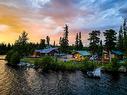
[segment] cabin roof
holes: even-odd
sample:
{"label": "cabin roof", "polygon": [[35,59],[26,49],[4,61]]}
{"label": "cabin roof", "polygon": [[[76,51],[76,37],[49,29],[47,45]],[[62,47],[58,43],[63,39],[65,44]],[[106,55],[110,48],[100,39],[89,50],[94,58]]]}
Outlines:
{"label": "cabin roof", "polygon": [[83,56],[87,56],[91,55],[90,52],[86,51],[76,51],[76,53],[78,53],[82,55]]}
{"label": "cabin roof", "polygon": [[112,50],[112,53],[118,55],[124,55],[124,53],[120,51],[116,50],[118,51]]}
{"label": "cabin roof", "polygon": [[58,50],[58,48],[49,48],[45,49],[35,50],[35,52],[44,53],[50,53],[51,51]]}

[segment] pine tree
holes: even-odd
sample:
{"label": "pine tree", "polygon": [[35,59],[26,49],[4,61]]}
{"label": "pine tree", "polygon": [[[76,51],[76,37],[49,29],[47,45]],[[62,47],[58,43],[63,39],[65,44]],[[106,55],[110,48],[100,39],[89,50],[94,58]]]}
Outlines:
{"label": "pine tree", "polygon": [[21,55],[21,56],[25,56],[28,55],[29,52],[27,48],[28,44],[28,33],[26,33],[25,31],[23,32],[22,33],[19,37],[18,40],[17,39],[14,45],[14,50],[19,52]]}
{"label": "pine tree", "polygon": [[91,32],[93,33],[89,33],[89,39],[88,40],[90,41],[89,48],[90,50],[93,54],[98,53],[99,48],[98,50],[99,47],[100,37],[99,39],[100,33],[100,31],[95,31],[97,30],[93,31]]}
{"label": "pine tree", "polygon": [[67,53],[68,51],[69,44],[68,35],[69,31],[68,33],[68,27],[69,26],[65,25],[64,30],[65,31],[64,34],[63,39],[61,36],[60,40],[59,44],[60,42],[60,47],[61,51]]}
{"label": "pine tree", "polygon": [[40,49],[44,49],[46,47],[45,40],[46,39],[41,39],[40,42],[39,47]]}
{"label": "pine tree", "polygon": [[79,50],[79,41],[78,32],[76,35],[75,45],[75,49],[78,50]]}
{"label": "pine tree", "polygon": [[78,38],[79,42],[79,50],[82,50],[83,48],[83,44],[81,38],[81,32],[79,32],[79,40]]}
{"label": "pine tree", "polygon": [[53,46],[55,47],[56,46],[56,42],[54,40]]}
{"label": "pine tree", "polygon": [[64,30],[65,31],[64,35],[64,39],[66,47],[70,46],[69,45],[68,34],[69,32],[68,31],[68,27],[69,26],[65,25]]}
{"label": "pine tree", "polygon": [[109,54],[110,60],[111,63],[111,52],[114,48],[115,50],[116,42],[116,36],[117,32],[116,34],[115,30],[109,29],[111,30],[106,30],[106,32],[104,32],[105,40],[105,47]]}
{"label": "pine tree", "polygon": [[126,25],[127,21],[125,18],[124,20],[123,27],[124,37],[123,41],[124,51],[126,51],[127,53],[127,23]]}
{"label": "pine tree", "polygon": [[123,43],[124,45],[123,41],[124,39],[123,34],[123,30],[121,25],[119,32],[118,39],[117,48],[122,51],[123,49]]}
{"label": "pine tree", "polygon": [[47,46],[50,46],[50,37],[48,35],[46,38]]}
{"label": "pine tree", "polygon": [[59,39],[59,43],[61,46],[62,38],[63,37],[60,37]]}
{"label": "pine tree", "polygon": [[124,20],[123,27],[124,37],[126,37],[127,33],[127,29],[126,24],[127,20],[125,18]]}
{"label": "pine tree", "polygon": [[101,56],[102,58],[103,50],[103,44],[101,39],[100,41],[99,48],[98,53],[99,51],[99,56]]}
{"label": "pine tree", "polygon": [[18,40],[16,40],[15,44],[20,44],[21,45],[22,44],[23,45],[28,43],[28,36],[27,38],[28,34],[28,32],[27,34],[24,30],[20,36],[19,36]]}

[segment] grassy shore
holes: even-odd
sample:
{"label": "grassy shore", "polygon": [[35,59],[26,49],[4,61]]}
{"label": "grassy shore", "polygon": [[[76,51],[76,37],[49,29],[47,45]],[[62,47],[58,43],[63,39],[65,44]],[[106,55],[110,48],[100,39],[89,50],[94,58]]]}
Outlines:
{"label": "grassy shore", "polygon": [[59,71],[57,70],[64,71],[72,71],[79,70],[84,71],[91,70],[95,69],[97,65],[95,63],[91,62],[86,62],[82,61],[84,62],[69,61],[65,62],[61,61],[58,59],[54,57],[45,56],[47,57],[37,58],[25,58],[21,59],[21,62],[24,62],[34,64],[36,67],[41,68],[44,70],[50,70]]}
{"label": "grassy shore", "polygon": [[21,59],[21,63],[22,62],[30,63],[35,65],[35,67],[40,68],[45,71],[46,70],[62,71],[74,71],[78,70],[85,71],[92,70],[98,67],[102,67],[104,71],[113,72],[118,72],[118,70],[120,67],[121,66],[125,66],[123,67],[127,68],[127,63],[121,64],[120,64],[116,61],[115,63],[115,61],[111,63],[104,64],[93,61],[94,62],[88,61],[84,61],[80,62],[74,61],[69,61],[65,62],[61,61],[57,58],[48,56],[44,56],[46,57],[38,58],[25,58]]}

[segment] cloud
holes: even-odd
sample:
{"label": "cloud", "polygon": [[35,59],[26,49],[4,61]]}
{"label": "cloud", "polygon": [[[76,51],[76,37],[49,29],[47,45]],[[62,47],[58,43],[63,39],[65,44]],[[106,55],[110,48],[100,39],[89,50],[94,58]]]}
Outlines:
{"label": "cloud", "polygon": [[5,31],[9,29],[9,26],[2,24],[0,24],[0,32],[1,32]]}
{"label": "cloud", "polygon": [[[54,39],[57,39],[63,32],[63,27],[65,23],[69,24],[69,28],[71,33],[73,36],[78,32],[83,32],[83,35],[85,35],[89,32],[95,29],[102,30],[104,30],[110,28],[118,29],[122,22],[122,18],[127,16],[127,0],[0,0],[0,11],[1,9],[0,16],[0,24],[3,24],[9,26],[10,32],[9,33],[15,32],[18,33],[24,30],[28,31],[32,38],[32,39],[36,40],[36,38],[40,39],[38,38],[44,37],[47,35],[53,36]],[[87,42],[84,40],[87,40],[83,38],[84,42]]]}

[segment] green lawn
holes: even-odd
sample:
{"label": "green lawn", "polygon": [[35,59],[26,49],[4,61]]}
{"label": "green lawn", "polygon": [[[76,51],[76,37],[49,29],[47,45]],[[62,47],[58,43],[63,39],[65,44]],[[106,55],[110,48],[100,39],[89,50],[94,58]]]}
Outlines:
{"label": "green lawn", "polygon": [[24,62],[25,62],[33,64],[35,64],[36,59],[37,60],[41,60],[43,58],[24,58],[19,61]]}

